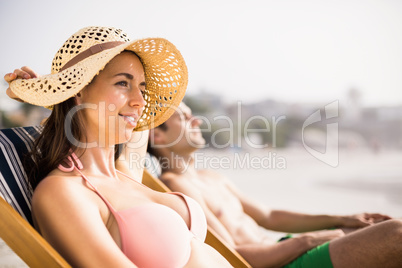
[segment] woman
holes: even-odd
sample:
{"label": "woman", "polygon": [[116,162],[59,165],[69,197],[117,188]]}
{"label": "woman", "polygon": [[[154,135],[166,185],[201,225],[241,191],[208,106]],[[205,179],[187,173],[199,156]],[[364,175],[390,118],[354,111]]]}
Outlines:
{"label": "woman", "polygon": [[[166,194],[153,191],[115,169],[115,145],[129,141],[132,137],[133,130],[145,130],[162,123],[172,114],[174,106],[181,102],[187,83],[187,69],[179,51],[167,40],[157,38],[129,41],[125,33],[118,29],[106,27],[87,27],[72,35],[56,54],[52,66],[52,74],[38,78],[18,79],[10,83],[8,93],[23,101],[52,108],[52,115],[46,120],[43,132],[36,142],[31,154],[33,161],[30,181],[35,189],[32,200],[32,210],[34,223],[38,231],[75,267],[230,267],[229,263],[211,247],[203,243],[206,233],[206,221],[201,209],[195,201],[181,194]],[[6,80],[15,79],[15,75],[6,75]]]}

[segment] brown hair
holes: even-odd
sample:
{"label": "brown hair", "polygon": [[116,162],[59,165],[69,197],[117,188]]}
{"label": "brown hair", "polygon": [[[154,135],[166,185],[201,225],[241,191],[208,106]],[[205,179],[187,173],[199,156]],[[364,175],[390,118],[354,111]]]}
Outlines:
{"label": "brown hair", "polygon": [[[71,153],[76,151],[77,146],[71,143],[66,135],[65,122],[67,118],[71,119],[70,128],[69,133],[73,134],[74,139],[81,142],[85,142],[86,138],[84,130],[85,126],[81,111],[77,111],[73,117],[69,112],[76,106],[74,97],[54,106],[53,110],[49,118],[46,120],[44,128],[40,135],[35,141],[32,149],[25,158],[24,167],[28,171],[28,179],[34,190],[40,182],[42,180],[53,170],[57,168],[59,164],[63,162]],[[125,145],[123,144],[119,144],[115,146],[115,160],[119,157]]]}
{"label": "brown hair", "polygon": [[[77,147],[70,143],[66,134],[65,124],[65,120],[69,115],[72,108],[76,106],[75,98],[73,97],[59,104],[54,105],[50,117],[46,120],[44,128],[41,134],[35,141],[33,147],[24,163],[25,170],[29,171],[28,175],[29,180],[34,190],[40,181],[44,178],[62,162],[70,154],[70,149],[74,152]],[[85,127],[81,113],[78,111],[71,119],[71,132],[74,138],[79,141],[86,140],[83,129]]]}

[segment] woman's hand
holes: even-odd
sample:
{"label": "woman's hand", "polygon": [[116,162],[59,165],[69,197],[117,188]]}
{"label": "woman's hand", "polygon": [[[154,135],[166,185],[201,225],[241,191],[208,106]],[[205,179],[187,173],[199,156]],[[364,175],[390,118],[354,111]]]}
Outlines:
{"label": "woman's hand", "polygon": [[[34,78],[38,78],[39,76],[37,73],[30,68],[26,66],[22,67],[20,68],[22,69],[17,69],[12,73],[8,73],[4,76],[4,80],[9,84],[16,79],[21,79],[19,78],[27,79]],[[25,102],[24,101],[20,99],[11,91],[10,87],[8,87],[6,92],[9,97],[18,101],[23,102]]]}

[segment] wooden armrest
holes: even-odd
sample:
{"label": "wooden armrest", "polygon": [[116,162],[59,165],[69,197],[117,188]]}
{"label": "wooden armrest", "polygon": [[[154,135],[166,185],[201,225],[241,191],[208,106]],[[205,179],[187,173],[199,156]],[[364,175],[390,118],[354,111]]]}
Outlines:
{"label": "wooden armrest", "polygon": [[219,253],[227,259],[231,265],[237,268],[252,268],[252,266],[236,251],[229,246],[226,242],[219,238],[215,231],[208,227],[207,237],[206,238],[205,242],[209,245],[216,249]]}
{"label": "wooden armrest", "polygon": [[71,267],[47,242],[35,229],[12,208],[4,199],[0,197],[0,236],[11,249],[30,267]]}
{"label": "wooden armrest", "polygon": [[161,192],[171,192],[171,190],[161,181],[148,172],[145,168],[144,171],[142,181],[142,183],[152,189]]}

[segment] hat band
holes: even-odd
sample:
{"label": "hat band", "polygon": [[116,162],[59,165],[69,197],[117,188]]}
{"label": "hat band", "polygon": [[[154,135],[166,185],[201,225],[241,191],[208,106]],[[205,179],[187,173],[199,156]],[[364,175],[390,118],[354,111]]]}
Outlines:
{"label": "hat band", "polygon": [[89,57],[93,55],[108,49],[110,49],[122,44],[126,43],[127,42],[119,41],[110,41],[112,42],[107,42],[100,44],[94,45],[80,53],[70,60],[61,68],[59,72],[61,72],[68,68]]}

